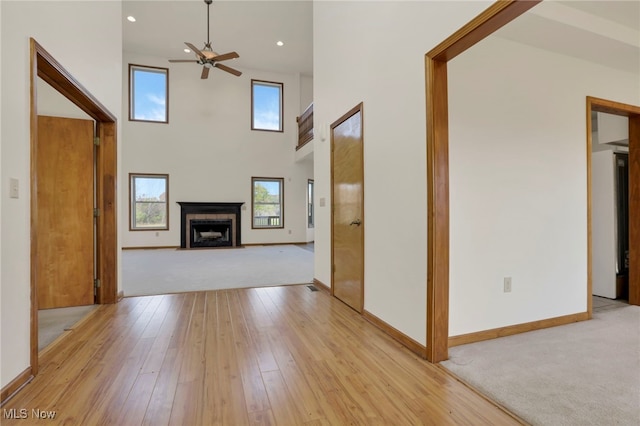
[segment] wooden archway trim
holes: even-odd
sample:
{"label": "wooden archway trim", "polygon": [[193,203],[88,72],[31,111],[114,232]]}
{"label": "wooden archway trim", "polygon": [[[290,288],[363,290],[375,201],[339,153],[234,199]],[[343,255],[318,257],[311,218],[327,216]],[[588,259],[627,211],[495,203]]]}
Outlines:
{"label": "wooden archway trim", "polygon": [[36,178],[37,162],[36,154],[37,134],[37,77],[41,78],[95,120],[97,133],[100,138],[100,146],[97,152],[96,188],[97,206],[100,210],[97,229],[97,273],[102,283],[97,294],[97,303],[102,304],[116,303],[117,299],[117,214],[116,193],[117,171],[117,121],[115,116],[105,107],[35,40],[30,38],[30,109],[31,225],[31,304],[30,354],[31,375],[35,376],[38,371],[38,337],[37,318],[38,314],[35,273],[35,262],[38,233],[37,224],[38,205],[36,196],[38,183]]}
{"label": "wooden archway trim", "polygon": [[[640,265],[640,220],[636,219],[640,217],[640,185],[636,184],[640,181],[640,106],[631,105],[593,97],[587,97],[587,159],[590,171],[592,141],[591,116],[592,112],[599,112],[628,117],[629,155],[629,218],[637,218],[629,221],[629,267],[628,286],[629,292],[628,299],[630,305],[640,305],[640,275],[638,265]],[[592,221],[591,210],[591,190],[588,194],[588,221],[590,225],[588,235],[588,313],[592,312],[591,300],[592,288],[592,238],[591,225]],[[588,187],[591,188],[591,177],[589,173],[588,180]]]}
{"label": "wooden archway trim", "polygon": [[427,147],[428,232],[427,315],[426,358],[431,362],[439,362],[448,359],[449,287],[449,206],[448,121],[447,62],[468,49],[500,28],[538,4],[541,0],[526,1],[502,0],[496,2],[475,18],[426,54],[425,59],[426,83]]}

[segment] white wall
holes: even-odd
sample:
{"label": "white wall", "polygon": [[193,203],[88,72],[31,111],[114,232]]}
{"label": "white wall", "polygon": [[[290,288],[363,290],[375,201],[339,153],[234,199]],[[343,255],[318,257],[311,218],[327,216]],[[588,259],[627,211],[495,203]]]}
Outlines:
{"label": "white wall", "polygon": [[[456,335],[585,311],[587,263],[585,99],[587,95],[639,105],[640,79],[635,75],[491,37],[449,63],[451,219],[451,242],[450,335]],[[314,2],[314,108],[316,127],[320,132],[361,100],[364,104],[365,216],[365,309],[419,342],[425,343],[426,300],[426,176],[424,88],[424,54],[486,8],[490,2]],[[326,199],[326,206],[317,208],[315,277],[330,284],[330,139],[313,141],[317,199]],[[513,292],[503,294],[503,277],[513,278]]]}
{"label": "white wall", "polygon": [[[0,192],[1,203],[0,212],[2,235],[0,262],[2,266],[0,282],[1,329],[0,344],[0,383],[3,387],[29,366],[30,334],[30,246],[29,242],[30,206],[29,181],[30,177],[29,106],[29,37],[33,37],[112,113],[119,118],[121,106],[121,48],[122,44],[121,3],[113,1],[95,1],[73,2],[46,1],[38,2],[2,1],[0,5],[1,11],[2,101],[2,122],[0,148],[2,154],[0,167],[2,184]],[[11,176],[20,180],[20,196],[17,200],[8,197],[8,180]]]}
{"label": "white wall", "polygon": [[[450,281],[450,334],[455,335],[587,311],[587,244],[586,95],[640,105],[640,80],[638,76],[569,57],[555,54],[495,37],[490,37],[452,61],[449,66],[451,240]],[[503,293],[503,277],[512,277],[512,293]]]}
{"label": "white wall", "polygon": [[[306,222],[306,180],[313,177],[312,163],[296,162],[297,124],[295,119],[300,109],[300,77],[296,74],[281,74],[244,69],[240,78],[214,68],[206,80],[200,80],[201,68],[191,63],[169,64],[165,58],[147,57],[125,53],[122,69],[123,75],[123,116],[128,117],[128,63],[169,68],[169,124],[122,121],[122,143],[121,194],[121,220],[123,231],[122,247],[180,246],[180,208],[177,201],[222,202],[244,202],[241,224],[243,244],[302,242],[307,241]],[[128,173],[169,173],[169,231],[128,231]],[[251,177],[284,177],[284,229],[251,230]],[[251,131],[251,78],[284,83],[284,132]]]}
{"label": "white wall", "polygon": [[613,142],[628,141],[628,119],[627,117],[598,112],[597,114],[598,130],[598,143],[603,144]]}
{"label": "white wall", "polygon": [[72,102],[57,91],[42,79],[38,77],[37,82],[37,107],[38,115],[72,118],[90,120],[94,120]]}
{"label": "white wall", "polygon": [[616,220],[615,211],[616,207],[615,190],[615,157],[612,150],[593,152],[592,157],[592,199],[593,237],[593,282],[592,291],[594,295],[615,299],[616,295],[616,233],[615,224]]}
{"label": "white wall", "polygon": [[313,77],[309,76],[301,75],[300,78],[300,113],[304,112],[309,105],[313,102]]}
{"label": "white wall", "polygon": [[326,140],[316,137],[314,143],[316,200],[325,199],[325,208],[316,203],[315,254],[315,277],[326,284],[330,285],[330,140],[327,127],[359,102],[363,101],[365,233],[365,286],[364,309],[422,344],[426,343],[426,247],[427,231],[424,54],[487,7],[492,2],[314,2],[314,122],[319,133],[327,132]]}

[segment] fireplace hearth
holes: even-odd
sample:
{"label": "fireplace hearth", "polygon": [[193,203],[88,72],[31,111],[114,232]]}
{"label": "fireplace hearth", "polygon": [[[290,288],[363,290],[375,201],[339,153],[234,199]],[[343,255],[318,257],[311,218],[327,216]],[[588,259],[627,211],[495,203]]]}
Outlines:
{"label": "fireplace hearth", "polygon": [[181,207],[181,247],[186,249],[199,248],[241,247],[241,206],[245,203],[225,202],[177,202]]}

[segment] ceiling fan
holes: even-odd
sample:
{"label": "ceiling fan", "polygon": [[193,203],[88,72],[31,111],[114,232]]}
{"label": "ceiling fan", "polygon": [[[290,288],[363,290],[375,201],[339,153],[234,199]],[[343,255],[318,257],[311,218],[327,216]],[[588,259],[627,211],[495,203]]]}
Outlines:
{"label": "ceiling fan", "polygon": [[236,76],[240,76],[242,73],[237,70],[222,64],[219,62],[240,57],[235,51],[223,54],[219,54],[213,51],[209,37],[209,10],[212,0],[203,0],[207,5],[207,41],[203,49],[199,49],[189,42],[184,43],[196,54],[197,60],[191,60],[171,59],[168,61],[173,63],[184,62],[188,62],[197,63],[204,66],[201,75],[201,79],[207,79],[208,77],[210,68],[214,67],[230,73]]}

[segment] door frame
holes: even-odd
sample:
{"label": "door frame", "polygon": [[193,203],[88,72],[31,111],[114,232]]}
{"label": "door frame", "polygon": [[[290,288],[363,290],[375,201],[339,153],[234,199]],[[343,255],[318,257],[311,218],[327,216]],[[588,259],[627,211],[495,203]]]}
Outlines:
{"label": "door frame", "polygon": [[[448,359],[449,333],[449,207],[448,120],[447,63],[454,58],[538,4],[543,0],[499,0],[430,51],[425,56],[427,147],[428,252],[427,257],[427,330],[425,356],[430,362],[439,362]],[[640,179],[640,107],[587,97],[587,109],[629,116],[630,179]],[[591,317],[592,261],[591,185],[591,153],[589,144],[587,151],[587,302],[587,316]],[[630,269],[629,278],[629,304],[640,304],[640,273],[633,274]],[[630,223],[630,265],[640,263],[640,249],[631,250],[631,241],[640,243],[640,225]],[[640,214],[640,188],[632,188],[630,183],[630,214]],[[588,145],[591,138],[591,119],[590,114],[587,118],[587,131]]]}
{"label": "door frame", "polygon": [[33,38],[30,39],[30,193],[30,217],[31,261],[30,266],[31,304],[30,355],[31,375],[35,376],[38,371],[38,314],[36,281],[37,271],[35,259],[38,234],[37,224],[38,208],[36,193],[38,185],[36,148],[38,143],[37,126],[37,78],[41,78],[95,120],[96,124],[96,133],[101,143],[96,151],[96,180],[95,187],[97,206],[100,211],[96,226],[96,273],[102,282],[96,294],[96,304],[109,304],[117,302],[117,207],[116,201],[117,163],[117,118],[105,107],[85,88],[52,56]]}
{"label": "door frame", "polygon": [[334,148],[334,129],[352,116],[359,112],[361,116],[361,129],[360,136],[362,140],[362,146],[360,152],[361,160],[363,164],[362,189],[362,200],[363,206],[361,214],[363,233],[361,248],[362,256],[363,260],[361,273],[362,281],[361,297],[362,303],[362,308],[358,311],[361,315],[364,311],[364,260],[364,242],[365,238],[364,231],[365,222],[364,199],[364,161],[363,154],[364,132],[363,101],[344,114],[330,125],[330,142],[331,156],[330,173],[331,195],[331,221],[330,225],[331,239],[331,285],[330,292],[333,297],[336,297],[334,293],[334,276],[335,272],[334,253],[334,164],[333,152]]}
{"label": "door frame", "polygon": [[630,305],[640,305],[640,250],[640,220],[631,221],[631,218],[640,218],[640,166],[640,106],[636,106],[588,96],[586,100],[587,126],[586,125],[587,137],[588,195],[588,290],[587,298],[589,318],[592,314],[592,204],[591,193],[592,183],[591,179],[592,135],[592,112],[599,112],[628,117],[629,147],[629,230],[629,252],[628,301]]}
{"label": "door frame", "polygon": [[427,147],[427,219],[428,223],[427,248],[427,329],[425,356],[430,362],[436,363],[448,359],[449,319],[449,202],[448,119],[447,63],[503,26],[507,24],[536,5],[543,0],[502,0],[496,2],[430,51],[425,56]]}

